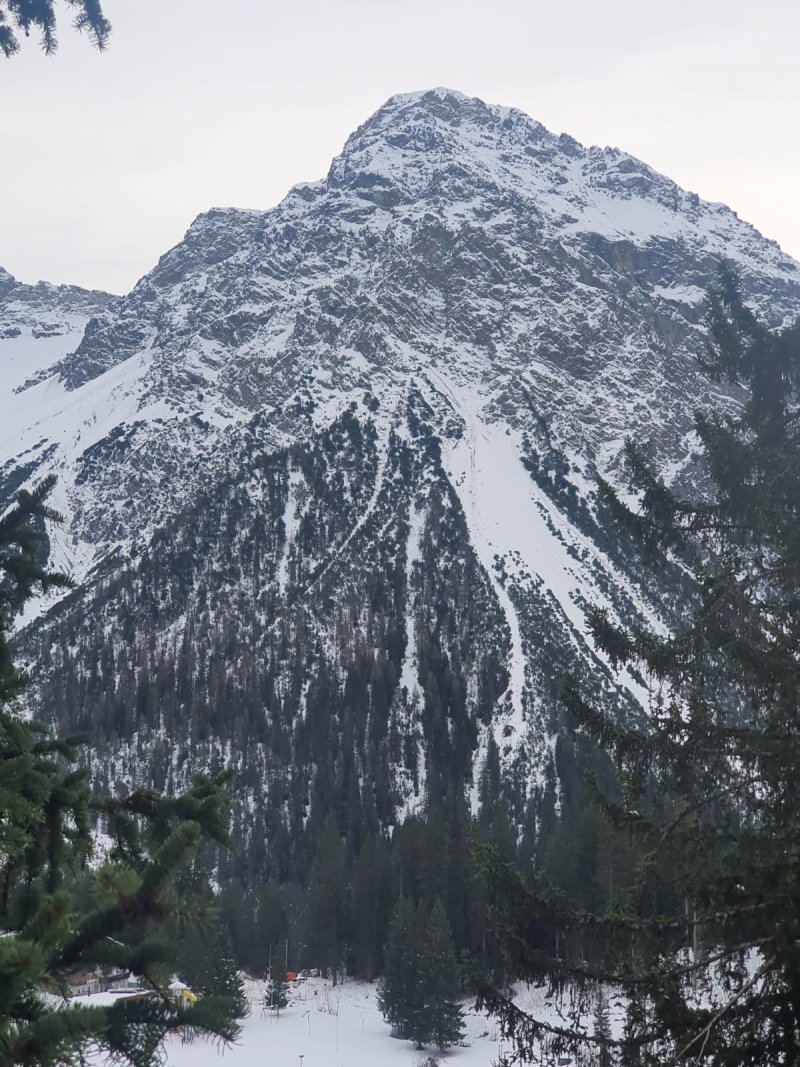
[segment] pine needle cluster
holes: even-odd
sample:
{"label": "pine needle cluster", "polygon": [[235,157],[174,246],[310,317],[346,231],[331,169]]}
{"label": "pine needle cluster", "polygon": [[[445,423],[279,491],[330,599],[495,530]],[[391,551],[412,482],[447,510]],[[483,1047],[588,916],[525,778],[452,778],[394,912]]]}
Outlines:
{"label": "pine needle cluster", "polygon": [[[42,51],[51,56],[58,48],[56,0],[0,0],[0,50],[7,59],[20,51],[19,33],[27,37],[34,31],[40,32]],[[87,32],[98,51],[106,47],[111,31],[111,25],[103,12],[100,0],[65,0],[66,6],[74,11],[73,28],[80,32]]]}

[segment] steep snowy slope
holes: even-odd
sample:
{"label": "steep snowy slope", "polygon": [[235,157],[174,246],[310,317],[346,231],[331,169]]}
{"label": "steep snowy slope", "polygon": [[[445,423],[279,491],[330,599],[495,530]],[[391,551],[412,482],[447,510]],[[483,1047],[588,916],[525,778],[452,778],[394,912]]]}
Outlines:
{"label": "steep snowy slope", "polygon": [[[67,286],[57,286],[42,282],[34,286],[21,283],[0,267],[0,405],[2,416],[0,455],[0,504],[4,505],[9,495],[35,470],[53,461],[55,431],[45,407],[21,402],[19,398],[29,380],[44,371],[75,348],[80,341],[90,318],[106,309],[114,298],[109,294]],[[37,436],[36,425],[42,430]]]}
{"label": "steep snowy slope", "polygon": [[279,862],[280,838],[336,799],[345,819],[383,825],[430,795],[487,802],[484,768],[501,763],[507,801],[520,821],[550,772],[558,678],[570,668],[624,715],[637,715],[648,697],[633,676],[616,676],[596,658],[582,620],[587,603],[605,603],[620,617],[667,614],[681,576],[667,573],[655,589],[609,532],[591,489],[595,469],[614,475],[625,435],[647,441],[669,480],[692,479],[691,409],[736,402],[735,395],[710,391],[693,364],[703,345],[702,299],[721,258],[731,259],[752,302],[776,325],[800,311],[800,267],[726,207],[703,202],[621,151],[584,147],[521,114],[442,89],[393,98],[352,135],[324,181],[295,187],[271,212],[211,210],[126,297],[97,310],[77,344],[58,345],[4,401],[0,457],[9,486],[56,468],[67,523],[58,536],[59,560],[71,560],[81,587],[23,634],[27,654],[42,664],[35,699],[64,725],[92,727],[100,741],[97,775],[178,785],[194,767],[227,760],[239,767],[241,834],[267,843],[265,863]]}

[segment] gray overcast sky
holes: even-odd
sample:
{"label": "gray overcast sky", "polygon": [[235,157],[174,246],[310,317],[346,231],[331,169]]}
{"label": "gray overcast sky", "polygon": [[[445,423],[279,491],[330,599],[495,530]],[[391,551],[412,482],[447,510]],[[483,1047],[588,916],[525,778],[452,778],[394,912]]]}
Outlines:
{"label": "gray overcast sky", "polygon": [[114,29],[108,52],[100,55],[62,19],[61,47],[55,58],[45,58],[32,38],[15,59],[0,62],[0,264],[24,281],[45,279],[125,292],[183,233],[194,216],[212,206],[270,208],[296,182],[322,177],[349,133],[393,93],[445,85],[492,102],[520,107],[556,132],[566,131],[585,143],[618,145],[707,199],[723,201],[800,259],[800,121],[800,5],[794,0],[480,0],[309,0],[291,4],[262,0],[103,0]]}

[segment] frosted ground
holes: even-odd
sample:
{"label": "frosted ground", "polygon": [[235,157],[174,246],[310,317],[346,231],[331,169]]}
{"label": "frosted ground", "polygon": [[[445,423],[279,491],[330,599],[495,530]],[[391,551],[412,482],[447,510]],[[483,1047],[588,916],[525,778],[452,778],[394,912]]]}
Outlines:
{"label": "frosted ground", "polygon": [[[248,994],[251,1004],[251,1014],[243,1021],[241,1038],[235,1046],[221,1050],[217,1044],[197,1041],[185,1045],[177,1036],[166,1044],[166,1062],[171,1067],[299,1067],[302,1059],[302,1067],[375,1067],[384,1063],[411,1067],[424,1055],[410,1042],[393,1039],[376,1003],[376,984],[349,982],[334,988],[324,980],[309,980],[307,987],[293,993],[289,1006],[276,1019],[272,1013],[262,1014],[259,1002],[263,989],[263,983],[249,983]],[[499,1036],[494,1022],[469,1010],[467,1017],[467,1046],[452,1049],[444,1059],[455,1067],[489,1067],[500,1051]]]}
{"label": "frosted ground", "polygon": [[[293,994],[290,1004],[276,1019],[272,1014],[262,1015],[258,1002],[263,988],[262,983],[249,983],[248,993],[251,1003],[251,1014],[243,1021],[241,1038],[235,1046],[220,1050],[216,1044],[198,1041],[184,1044],[177,1036],[166,1044],[166,1064],[170,1067],[299,1067],[379,1067],[384,1064],[412,1067],[435,1049],[416,1050],[412,1042],[392,1039],[376,1003],[376,984],[352,982],[333,988],[323,980],[310,980],[307,988]],[[503,1050],[496,1023],[482,1014],[476,1014],[467,1001],[465,1046],[451,1049],[440,1060],[449,1067],[490,1067]],[[554,1007],[545,1005],[543,997],[535,991],[524,991],[519,999],[523,1006],[545,1008],[547,1015],[555,1021],[559,1017]]]}

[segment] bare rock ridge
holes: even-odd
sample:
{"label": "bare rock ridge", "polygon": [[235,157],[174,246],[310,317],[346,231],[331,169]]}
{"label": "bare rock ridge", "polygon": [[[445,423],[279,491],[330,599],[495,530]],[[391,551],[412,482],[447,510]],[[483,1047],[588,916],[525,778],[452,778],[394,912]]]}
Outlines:
{"label": "bare rock ridge", "polygon": [[[8,375],[0,447],[3,495],[55,468],[67,523],[52,535],[56,560],[74,569],[80,588],[27,625],[20,638],[39,678],[32,700],[72,729],[90,727],[98,740],[95,774],[106,785],[142,779],[175,788],[197,767],[233,761],[239,776],[239,834],[261,842],[258,864],[291,873],[292,842],[334,804],[344,823],[384,826],[431,798],[476,806],[499,789],[519,822],[530,817],[558,776],[557,679],[569,668],[626,715],[638,715],[648,698],[637,679],[598,661],[582,619],[587,603],[603,603],[620,618],[668,616],[682,578],[666,573],[656,589],[609,529],[592,489],[595,469],[614,476],[625,435],[647,441],[669,482],[694,478],[690,414],[696,406],[737,403],[734,393],[712,393],[693,362],[703,346],[702,299],[721,258],[734,263],[750,299],[776,326],[800,312],[800,266],[724,205],[708,204],[618,149],[587,148],[518,112],[440,89],[393,97],[350,137],[323,181],[297,186],[271,211],[209,210],[122,299],[53,287],[20,287],[0,271],[0,356]],[[49,317],[65,326],[61,334],[41,332]]]}

